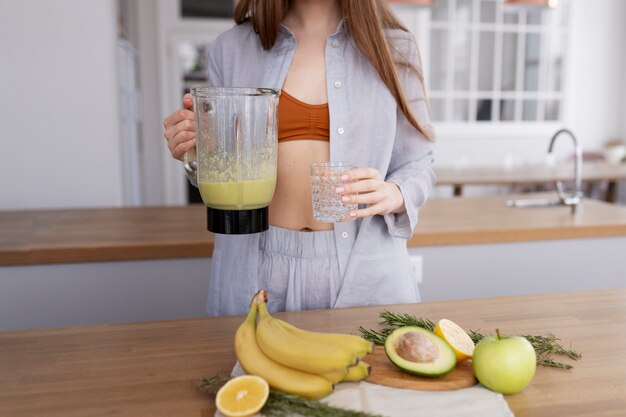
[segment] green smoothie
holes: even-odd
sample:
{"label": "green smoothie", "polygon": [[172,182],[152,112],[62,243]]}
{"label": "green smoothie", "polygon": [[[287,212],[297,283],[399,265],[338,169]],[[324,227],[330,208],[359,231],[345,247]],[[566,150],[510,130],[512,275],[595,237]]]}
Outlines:
{"label": "green smoothie", "polygon": [[233,182],[199,182],[199,191],[206,206],[217,209],[224,210],[249,210],[256,209],[268,206],[272,199],[274,193],[276,182],[276,178],[264,179]]}

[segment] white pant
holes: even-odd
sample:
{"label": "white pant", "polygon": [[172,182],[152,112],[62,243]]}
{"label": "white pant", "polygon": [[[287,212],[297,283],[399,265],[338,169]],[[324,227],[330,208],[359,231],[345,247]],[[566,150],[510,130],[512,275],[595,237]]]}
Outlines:
{"label": "white pant", "polygon": [[268,289],[268,308],[272,311],[286,311],[329,308],[334,306],[341,286],[341,278],[337,257],[333,231],[303,232],[275,227],[271,227],[267,232],[247,235],[216,235],[207,306],[208,315],[241,315],[247,312],[252,297],[260,288]]}

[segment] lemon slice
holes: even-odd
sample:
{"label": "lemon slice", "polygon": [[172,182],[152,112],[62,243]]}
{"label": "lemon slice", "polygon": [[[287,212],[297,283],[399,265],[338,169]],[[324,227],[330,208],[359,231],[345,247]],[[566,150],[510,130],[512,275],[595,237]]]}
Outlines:
{"label": "lemon slice", "polygon": [[219,411],[227,417],[247,417],[256,414],[264,405],[269,395],[269,385],[263,378],[251,375],[244,375],[232,379],[219,389],[216,396],[216,406]]}
{"label": "lemon slice", "polygon": [[463,361],[472,357],[475,345],[469,335],[457,324],[447,319],[441,319],[434,329],[434,333],[441,337],[445,341],[449,344],[455,353],[457,358],[457,362]]}

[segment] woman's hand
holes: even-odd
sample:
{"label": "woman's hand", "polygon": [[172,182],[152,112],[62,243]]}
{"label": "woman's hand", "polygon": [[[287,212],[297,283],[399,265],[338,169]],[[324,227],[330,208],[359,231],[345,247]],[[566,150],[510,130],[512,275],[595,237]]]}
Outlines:
{"label": "woman's hand", "polygon": [[164,136],[167,141],[167,145],[173,157],[174,158],[182,161],[184,153],[195,145],[195,132],[194,113],[191,109],[193,108],[192,96],[188,93],[183,96],[183,108],[176,111],[165,118],[164,123]]}
{"label": "woman's hand", "polygon": [[385,182],[379,171],[373,168],[362,167],[351,170],[341,176],[342,181],[351,183],[336,187],[335,191],[342,196],[343,203],[360,204],[367,204],[368,207],[358,210],[354,210],[350,212],[350,217],[355,218],[359,218],[371,216],[378,214],[383,215],[391,213],[400,213],[405,210],[403,197],[398,186],[391,182]]}

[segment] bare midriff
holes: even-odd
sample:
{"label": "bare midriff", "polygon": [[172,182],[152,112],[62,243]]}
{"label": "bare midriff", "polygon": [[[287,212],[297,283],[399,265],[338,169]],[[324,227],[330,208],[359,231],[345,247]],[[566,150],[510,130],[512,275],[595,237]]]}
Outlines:
{"label": "bare midriff", "polygon": [[279,143],[278,148],[278,163],[276,187],[269,211],[269,221],[271,225],[292,230],[310,231],[333,230],[333,225],[329,223],[320,223],[314,220],[312,214],[311,188],[309,174],[309,167],[312,163],[329,161],[329,142],[317,140],[293,140]]}

